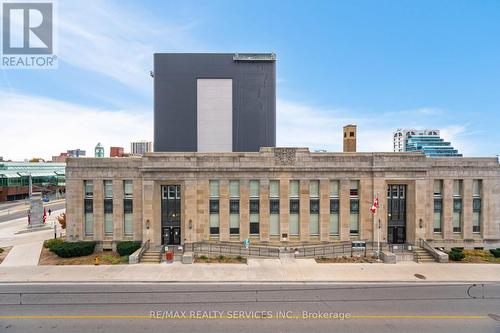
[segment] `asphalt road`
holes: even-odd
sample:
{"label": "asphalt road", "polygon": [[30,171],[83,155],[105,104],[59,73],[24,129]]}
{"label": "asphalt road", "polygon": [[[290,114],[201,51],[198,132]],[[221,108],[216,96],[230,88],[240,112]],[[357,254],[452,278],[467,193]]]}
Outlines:
{"label": "asphalt road", "polygon": [[[30,206],[25,204],[21,202],[15,205],[9,204],[0,205],[0,223],[9,221],[25,217],[27,217],[27,212]],[[45,206],[48,211],[49,207],[52,211],[60,210],[65,208],[65,202],[57,202],[53,203],[49,202],[44,204],[44,208]]]}
{"label": "asphalt road", "polygon": [[412,332],[500,332],[500,284],[476,285],[452,284],[369,284],[359,285],[337,284],[199,284],[138,283],[130,284],[0,284],[0,332],[104,332],[108,333],[143,332],[253,332]]}

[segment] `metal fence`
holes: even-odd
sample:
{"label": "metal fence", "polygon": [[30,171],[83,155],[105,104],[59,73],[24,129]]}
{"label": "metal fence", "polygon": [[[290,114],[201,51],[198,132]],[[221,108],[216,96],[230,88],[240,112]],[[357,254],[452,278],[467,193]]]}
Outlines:
{"label": "metal fence", "polygon": [[246,257],[265,257],[278,258],[280,251],[278,247],[256,246],[249,246],[247,249],[246,247],[234,244],[205,243],[201,242],[191,243],[184,244],[184,251],[190,251],[197,254],[201,253],[214,254],[230,255]]}
{"label": "metal fence", "polygon": [[[352,256],[358,255],[363,256],[369,256],[373,254],[377,249],[377,242],[366,242],[364,247],[358,247],[354,248],[350,242],[339,244],[333,244],[314,246],[291,247],[290,252],[294,253],[296,258],[305,257],[315,258],[318,257],[329,257]],[[380,251],[387,249],[387,244],[383,243],[380,243]]]}

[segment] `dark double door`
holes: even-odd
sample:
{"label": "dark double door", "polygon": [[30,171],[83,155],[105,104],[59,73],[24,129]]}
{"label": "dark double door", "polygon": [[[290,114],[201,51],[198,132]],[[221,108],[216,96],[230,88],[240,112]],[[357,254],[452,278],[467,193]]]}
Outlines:
{"label": "dark double door", "polygon": [[388,223],[387,238],[387,242],[393,244],[404,244],[406,240],[406,185],[394,185],[390,184],[387,189],[387,219]]}
{"label": "dark double door", "polygon": [[166,185],[161,187],[162,197],[161,208],[162,242],[163,245],[181,245],[181,185]]}

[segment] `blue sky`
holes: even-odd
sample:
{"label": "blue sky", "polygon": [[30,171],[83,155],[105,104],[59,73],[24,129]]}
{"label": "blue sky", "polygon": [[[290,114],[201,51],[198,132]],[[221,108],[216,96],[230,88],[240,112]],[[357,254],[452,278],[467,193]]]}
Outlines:
{"label": "blue sky", "polygon": [[391,132],[400,127],[439,128],[446,139],[467,156],[493,156],[500,153],[500,1],[371,1],[58,1],[57,6],[57,27],[59,66],[58,70],[3,70],[0,79],[0,119],[3,126],[0,153],[4,158],[21,159],[36,156],[47,158],[65,150],[80,147],[90,151],[98,141],[107,147],[114,145],[128,147],[129,140],[152,139],[152,80],[149,76],[153,52],[275,52],[277,56],[278,127],[277,140],[280,146],[307,146],[313,149],[341,150],[341,126],[348,123],[358,123],[358,149],[362,151],[391,151]]}

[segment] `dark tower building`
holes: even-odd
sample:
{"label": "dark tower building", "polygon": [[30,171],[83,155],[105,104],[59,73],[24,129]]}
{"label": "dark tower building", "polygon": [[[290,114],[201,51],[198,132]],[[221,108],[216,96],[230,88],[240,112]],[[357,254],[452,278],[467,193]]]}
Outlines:
{"label": "dark tower building", "polygon": [[206,152],[244,152],[259,151],[260,147],[274,147],[276,143],[276,54],[240,54],[236,53],[210,54],[179,54],[159,53],[154,55],[154,152],[182,151],[187,152],[193,151]]}

